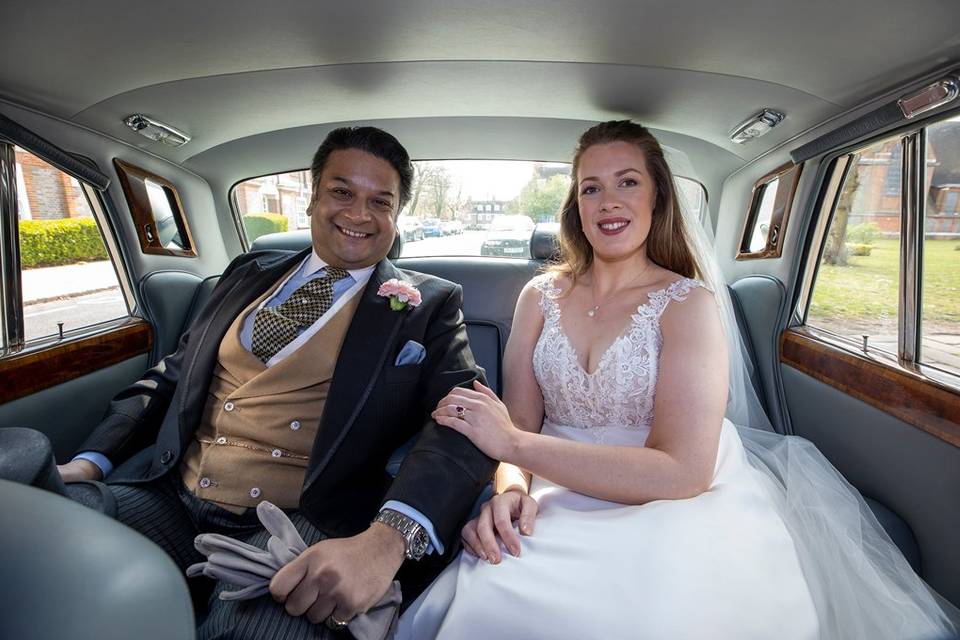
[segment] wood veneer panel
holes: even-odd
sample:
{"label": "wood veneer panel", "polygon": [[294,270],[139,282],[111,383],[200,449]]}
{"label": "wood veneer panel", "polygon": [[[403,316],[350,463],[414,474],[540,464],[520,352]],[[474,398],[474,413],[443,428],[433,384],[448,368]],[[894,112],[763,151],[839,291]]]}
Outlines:
{"label": "wood veneer panel", "polygon": [[960,393],[920,373],[841,349],[825,342],[808,329],[787,329],[780,335],[780,361],[869,404],[955,446],[960,447]]}
{"label": "wood veneer panel", "polygon": [[[803,165],[788,163],[763,176],[755,184],[751,193],[750,207],[741,232],[741,244],[735,260],[781,258],[786,229]],[[775,198],[767,242],[763,248],[755,252],[749,252],[749,246],[754,226],[758,221],[760,202],[757,201],[758,191],[763,188],[776,177],[780,179]],[[770,232],[776,228],[776,238],[771,243]]]}
{"label": "wood veneer panel", "polygon": [[0,403],[4,403],[71,380],[111,365],[150,351],[153,341],[153,333],[150,324],[140,319],[132,319],[115,329],[48,347],[0,359]]}
{"label": "wood veneer panel", "polygon": [[[196,248],[177,189],[173,183],[163,177],[115,158],[114,164],[135,225],[143,253],[147,254],[197,257]],[[157,224],[144,182],[148,179],[170,190],[174,200],[171,204],[178,228],[182,230],[188,249],[173,249],[165,247],[160,243]],[[149,226],[152,230],[152,239],[147,230]]]}

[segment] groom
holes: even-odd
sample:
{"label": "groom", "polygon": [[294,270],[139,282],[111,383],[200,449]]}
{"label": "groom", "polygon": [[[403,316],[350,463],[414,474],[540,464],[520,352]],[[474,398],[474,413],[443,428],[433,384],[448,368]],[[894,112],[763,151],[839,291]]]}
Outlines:
{"label": "groom", "polygon": [[[442,279],[397,269],[385,258],[396,236],[396,217],[409,196],[413,171],[407,152],[393,136],[376,128],[334,129],[319,147],[312,164],[313,195],[309,208],[313,248],[295,255],[284,252],[255,252],[239,256],[227,267],[208,302],[172,354],[115,397],[104,419],[61,472],[66,481],[99,479],[130,458],[107,482],[117,501],[118,518],[159,543],[182,567],[201,560],[191,543],[196,533],[218,531],[262,546],[265,536],[252,508],[265,499],[288,511],[310,548],[273,577],[270,597],[247,602],[211,601],[212,610],[200,630],[201,637],[340,637],[348,620],[378,601],[398,572],[408,603],[442,565],[441,556],[456,545],[456,534],[495,465],[455,430],[437,427],[428,414],[451,387],[470,385],[480,374],[469,348],[461,309],[461,287]],[[384,471],[391,452],[419,433],[395,480]]]}

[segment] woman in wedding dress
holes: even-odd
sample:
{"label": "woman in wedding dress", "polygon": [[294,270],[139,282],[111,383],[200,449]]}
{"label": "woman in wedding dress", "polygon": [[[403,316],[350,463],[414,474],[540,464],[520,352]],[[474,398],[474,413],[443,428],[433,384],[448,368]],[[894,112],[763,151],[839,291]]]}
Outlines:
{"label": "woman in wedding dress", "polygon": [[643,126],[623,121],[599,124],[582,135],[574,158],[572,185],[561,214],[561,265],[529,282],[520,295],[504,360],[504,402],[483,385],[452,391],[433,412],[437,422],[463,433],[488,455],[500,460],[495,495],[462,532],[464,551],[400,619],[400,638],[939,638],[953,632],[953,623],[880,527],[860,497],[807,441],[749,428],[766,423],[748,386],[740,346],[723,284],[695,229],[685,225],[662,148]]}

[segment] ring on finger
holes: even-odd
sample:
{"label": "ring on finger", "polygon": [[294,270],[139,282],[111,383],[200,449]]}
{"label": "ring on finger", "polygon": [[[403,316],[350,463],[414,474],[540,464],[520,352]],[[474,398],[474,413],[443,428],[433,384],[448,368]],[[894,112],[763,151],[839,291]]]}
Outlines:
{"label": "ring on finger", "polygon": [[457,418],[463,420],[465,417],[465,407],[458,405],[455,408]]}
{"label": "ring on finger", "polygon": [[332,614],[326,618],[325,624],[329,629],[334,630],[341,630],[347,628],[349,623],[348,621],[342,621],[337,618]]}

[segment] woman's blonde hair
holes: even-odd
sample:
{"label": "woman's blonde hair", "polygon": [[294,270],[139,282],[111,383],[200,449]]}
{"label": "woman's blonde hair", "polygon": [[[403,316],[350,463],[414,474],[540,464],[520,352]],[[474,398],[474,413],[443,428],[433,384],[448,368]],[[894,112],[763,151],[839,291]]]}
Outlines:
{"label": "woman's blonde hair", "polygon": [[645,127],[628,120],[603,122],[590,128],[580,137],[574,155],[570,188],[560,211],[559,262],[551,270],[568,277],[572,287],[591,265],[594,257],[593,250],[582,228],[578,203],[577,173],[583,153],[594,145],[621,141],[636,145],[643,152],[647,170],[657,188],[650,229],[646,242],[646,254],[655,264],[689,278],[700,278],[700,271],[691,249],[674,184],[674,180],[659,143]]}

